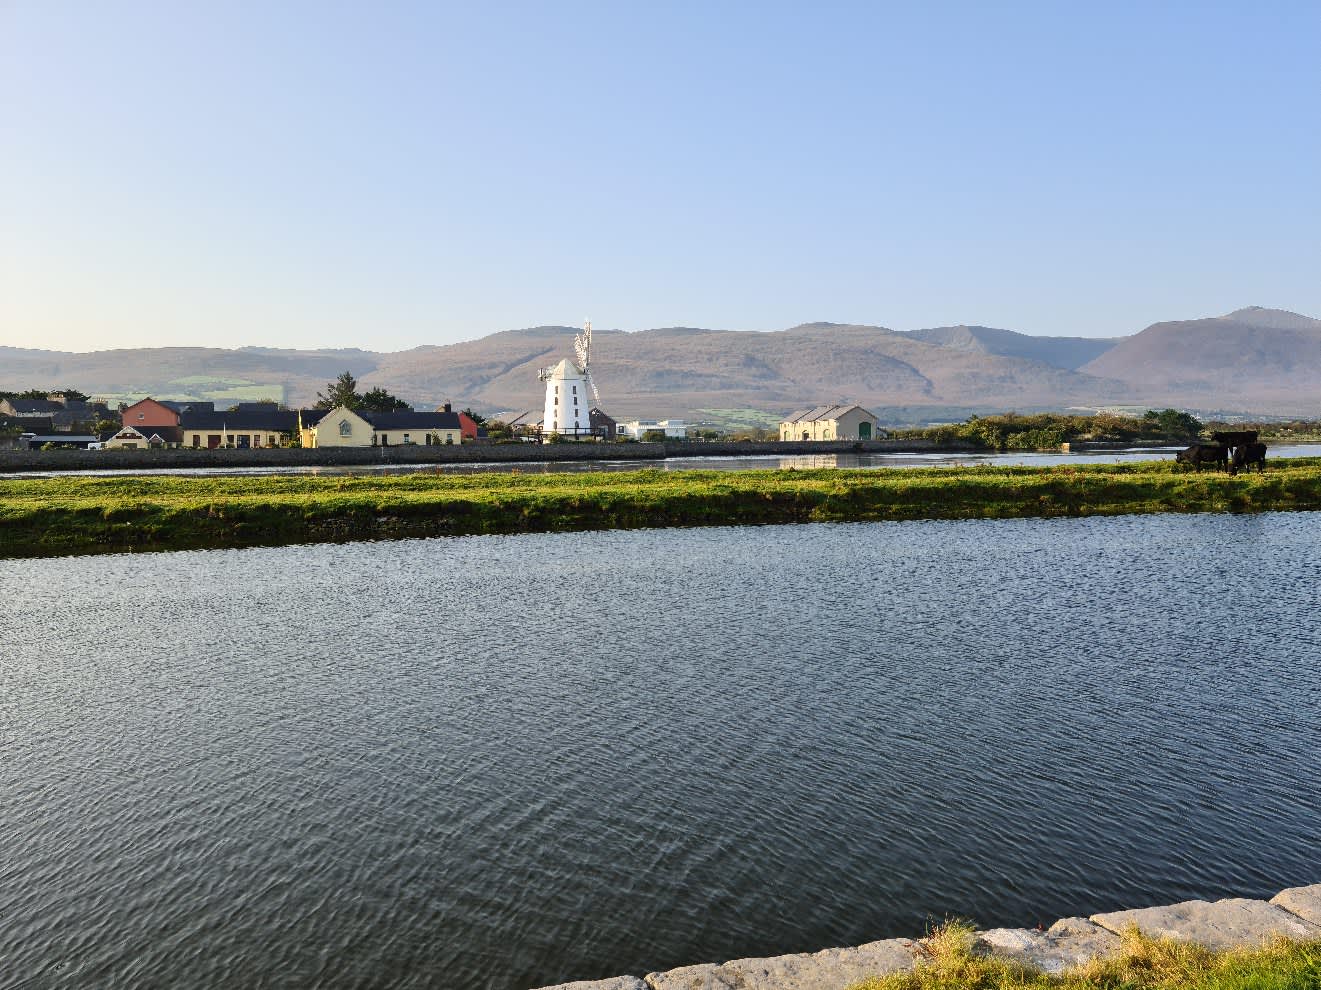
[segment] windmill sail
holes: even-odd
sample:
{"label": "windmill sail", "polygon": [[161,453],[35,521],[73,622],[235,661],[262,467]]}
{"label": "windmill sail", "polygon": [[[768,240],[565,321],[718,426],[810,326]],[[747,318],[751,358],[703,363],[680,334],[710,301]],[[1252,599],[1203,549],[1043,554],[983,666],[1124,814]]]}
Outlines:
{"label": "windmill sail", "polygon": [[574,347],[578,367],[592,393],[595,402],[599,405],[600,401],[599,391],[590,370],[591,324],[588,320],[582,330],[575,336]]}

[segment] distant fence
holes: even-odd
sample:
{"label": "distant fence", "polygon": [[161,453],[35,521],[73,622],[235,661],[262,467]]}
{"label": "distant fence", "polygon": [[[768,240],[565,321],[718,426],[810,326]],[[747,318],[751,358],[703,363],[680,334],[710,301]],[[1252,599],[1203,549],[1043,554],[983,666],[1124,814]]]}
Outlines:
{"label": "distant fence", "polygon": [[663,443],[469,444],[454,446],[397,445],[393,446],[325,448],[269,448],[74,450],[0,450],[0,474],[31,471],[140,470],[180,470],[202,468],[291,467],[334,467],[476,463],[554,462],[596,460],[637,460],[658,461],[672,458],[855,453],[890,453],[970,450],[919,440],[875,440],[871,441],[735,442],[676,441]]}

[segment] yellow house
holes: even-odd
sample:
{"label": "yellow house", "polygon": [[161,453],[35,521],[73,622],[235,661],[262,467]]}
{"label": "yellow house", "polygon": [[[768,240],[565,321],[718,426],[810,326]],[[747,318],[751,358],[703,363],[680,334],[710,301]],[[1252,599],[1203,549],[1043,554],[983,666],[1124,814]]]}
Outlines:
{"label": "yellow house", "polygon": [[341,406],[323,413],[310,411],[300,414],[300,438],[304,448],[334,447],[458,445],[462,443],[462,430],[459,414],[447,411],[419,412],[412,411],[383,413],[360,412]]}
{"label": "yellow house", "polygon": [[879,430],[877,417],[858,405],[831,405],[816,407],[794,413],[780,424],[781,441],[867,440],[884,438],[884,431]]}
{"label": "yellow house", "polygon": [[300,412],[300,437],[302,446],[306,448],[347,446],[351,447],[372,446],[373,425],[357,413],[343,405],[322,413],[311,415],[306,411]]}

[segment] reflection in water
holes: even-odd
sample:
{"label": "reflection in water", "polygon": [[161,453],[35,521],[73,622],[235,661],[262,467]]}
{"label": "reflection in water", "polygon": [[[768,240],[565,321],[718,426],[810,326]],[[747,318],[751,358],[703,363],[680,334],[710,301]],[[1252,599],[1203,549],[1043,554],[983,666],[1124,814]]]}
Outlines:
{"label": "reflection in water", "polygon": [[[1173,449],[1132,448],[1127,450],[1074,453],[1019,452],[1002,454],[950,453],[842,454],[679,457],[662,460],[471,463],[405,465],[361,465],[345,467],[281,467],[142,469],[53,472],[20,472],[4,476],[23,477],[143,475],[252,476],[281,474],[342,475],[410,474],[548,473],[647,470],[744,470],[828,468],[855,469],[878,469],[902,467],[999,466],[1021,465],[1044,466],[1174,459]],[[1321,445],[1296,444],[1270,448],[1268,459],[1283,457],[1307,457],[1321,455]]]}
{"label": "reflection in water", "polygon": [[0,982],[37,986],[439,986],[503,990],[920,933],[927,919],[962,914],[987,925],[1029,926],[1070,914],[1203,897],[1264,894],[1317,880],[1321,795],[1315,712],[1321,693],[1321,514],[1295,514],[840,525],[557,534],[0,562],[0,584],[11,590],[0,662]]}

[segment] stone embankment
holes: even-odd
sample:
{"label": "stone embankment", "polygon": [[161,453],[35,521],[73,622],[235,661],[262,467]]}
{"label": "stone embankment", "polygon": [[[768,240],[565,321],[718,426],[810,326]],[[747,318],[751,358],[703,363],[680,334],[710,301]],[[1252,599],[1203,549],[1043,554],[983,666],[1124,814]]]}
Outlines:
{"label": "stone embankment", "polygon": [[659,461],[683,458],[771,455],[800,456],[858,453],[920,453],[969,449],[919,440],[883,440],[875,441],[759,442],[717,442],[524,444],[483,443],[454,446],[407,445],[347,448],[164,449],[148,450],[0,450],[0,474],[33,471],[140,470],[189,470],[201,468],[355,467],[483,463],[539,463],[573,461]]}
{"label": "stone embankment", "polygon": [[[1052,974],[1119,951],[1121,934],[1131,927],[1150,937],[1198,943],[1212,949],[1254,948],[1277,935],[1300,940],[1321,938],[1321,883],[1283,890],[1269,901],[1233,898],[1211,902],[1195,900],[1175,904],[1061,919],[1047,929],[994,929],[978,933],[982,951],[1033,966]],[[560,984],[540,990],[843,990],[869,977],[911,970],[925,955],[922,940],[890,939],[851,948],[831,948],[819,952],[687,966],[639,977],[627,976]]]}

